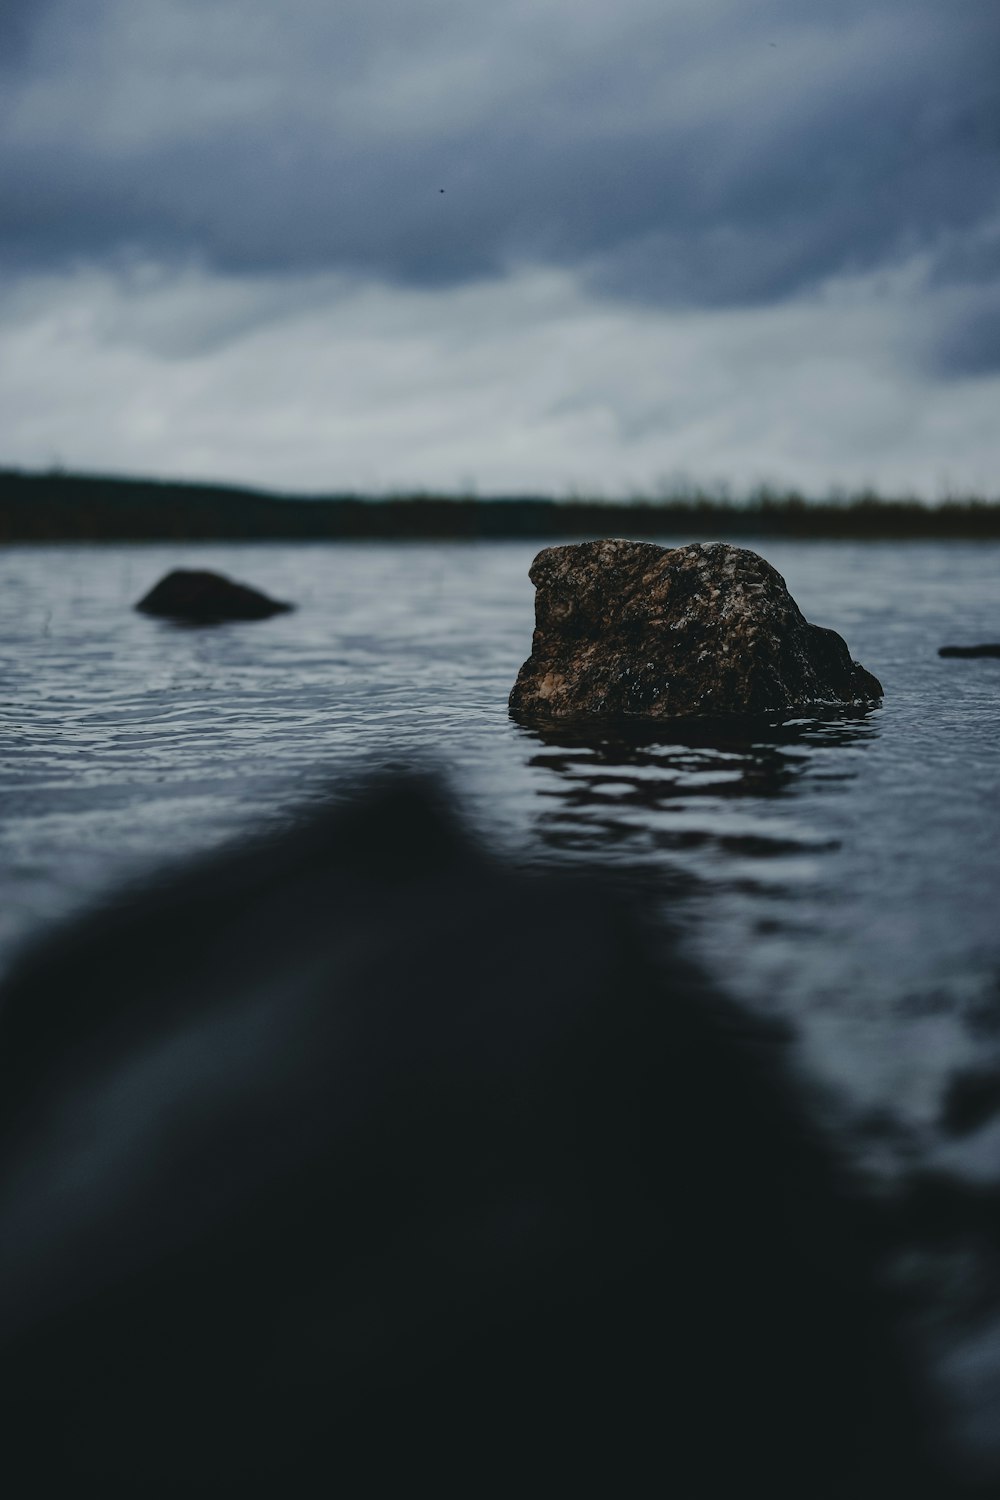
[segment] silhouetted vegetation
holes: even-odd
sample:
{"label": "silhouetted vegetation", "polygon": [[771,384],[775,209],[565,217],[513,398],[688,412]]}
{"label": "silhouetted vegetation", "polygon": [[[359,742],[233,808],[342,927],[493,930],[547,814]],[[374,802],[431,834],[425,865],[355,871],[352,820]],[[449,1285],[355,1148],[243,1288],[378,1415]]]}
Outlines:
{"label": "silhouetted vegetation", "polygon": [[660,497],[611,501],[581,497],[559,500],[544,496],[475,498],[425,494],[373,497],[347,493],[311,498],[285,496],[229,486],[8,470],[0,471],[0,541],[131,540],[445,539],[631,536],[844,538],[849,539],[954,538],[1000,538],[1000,502],[981,498],[951,499],[935,505],[913,498],[888,499],[870,491],[810,501],[800,493],[759,488],[743,499],[696,489],[670,492]]}

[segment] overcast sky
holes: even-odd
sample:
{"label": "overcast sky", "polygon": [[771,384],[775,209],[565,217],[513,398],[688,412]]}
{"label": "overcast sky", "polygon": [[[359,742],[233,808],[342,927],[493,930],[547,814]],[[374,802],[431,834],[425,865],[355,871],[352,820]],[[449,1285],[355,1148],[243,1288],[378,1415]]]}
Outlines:
{"label": "overcast sky", "polygon": [[525,491],[651,492],[681,476],[743,489],[763,480],[822,491],[871,482],[887,491],[1000,493],[1000,5],[994,0],[282,0],[0,0],[0,463],[219,478],[298,490],[432,488]]}

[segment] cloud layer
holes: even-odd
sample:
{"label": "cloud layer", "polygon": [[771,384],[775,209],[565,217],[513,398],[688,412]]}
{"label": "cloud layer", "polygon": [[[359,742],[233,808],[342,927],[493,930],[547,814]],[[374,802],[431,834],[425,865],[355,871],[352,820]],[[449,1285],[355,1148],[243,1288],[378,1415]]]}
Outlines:
{"label": "cloud layer", "polygon": [[1000,377],[932,384],[904,370],[913,359],[914,308],[923,307],[923,269],[831,281],[816,296],[771,307],[655,310],[599,296],[565,270],[531,270],[455,289],[398,287],[327,273],[288,280],[136,266],[126,273],[89,270],[24,279],[0,303],[0,408],[13,435],[5,457],[28,466],[58,463],[119,470],[185,477],[212,476],[299,490],[441,488],[501,492],[649,492],[682,476],[743,487],[773,479],[822,493],[833,483],[939,495],[951,490],[995,494],[1000,462]]}
{"label": "cloud layer", "polygon": [[[93,369],[112,371],[126,328],[145,328],[146,382],[167,407],[172,379],[270,340],[270,358],[308,361],[308,326],[339,339],[344,307],[364,308],[375,321],[367,334],[353,317],[352,358],[388,360],[372,399],[394,401],[392,372],[411,347],[409,319],[418,305],[439,321],[420,335],[425,384],[455,409],[453,350],[473,307],[497,318],[481,346],[503,365],[502,346],[532,351],[543,328],[552,384],[582,421],[590,385],[613,410],[599,468],[607,483],[651,479],[650,429],[658,428],[664,468],[705,463],[697,414],[686,431],[673,396],[664,422],[657,369],[672,370],[677,348],[689,351],[693,409],[731,403],[712,428],[731,435],[750,396],[712,371],[723,356],[746,378],[740,330],[753,329],[763,445],[727,436],[714,470],[753,465],[784,479],[819,470],[844,482],[867,467],[900,475],[898,403],[914,454],[943,426],[935,474],[994,476],[998,451],[978,432],[978,403],[1000,369],[1000,12],[994,0],[828,0],[821,8],[774,0],[491,0],[291,0],[279,7],[262,0],[40,0],[8,4],[0,10],[0,266],[6,319],[38,315],[29,363],[47,347],[54,390],[69,377],[76,344],[45,344],[73,298],[93,341]],[[806,366],[812,388],[833,423],[826,444],[778,419],[779,392]],[[450,471],[505,472],[501,419],[479,425],[479,457],[443,436]],[[539,446],[525,438],[524,485],[540,488],[572,455],[554,435]],[[832,420],[845,383],[873,399],[878,441]],[[434,447],[404,445],[409,481],[442,482]],[[831,307],[860,294],[870,309],[844,349]],[[1,459],[35,451],[28,430],[47,416],[42,405],[25,428],[6,418]],[[82,462],[66,411],[48,402],[51,445]],[[236,477],[230,449],[195,445],[192,458]],[[103,467],[131,464],[118,426],[111,424]],[[532,431],[558,432],[542,394],[524,417]],[[952,398],[965,406],[960,448],[946,440]],[[171,322],[169,298],[198,301],[199,315]],[[395,432],[406,430],[408,406],[380,407]],[[399,316],[404,324],[390,340],[378,320]],[[612,341],[602,357],[592,341],[597,327]],[[623,338],[635,340],[632,361],[616,352]]]}

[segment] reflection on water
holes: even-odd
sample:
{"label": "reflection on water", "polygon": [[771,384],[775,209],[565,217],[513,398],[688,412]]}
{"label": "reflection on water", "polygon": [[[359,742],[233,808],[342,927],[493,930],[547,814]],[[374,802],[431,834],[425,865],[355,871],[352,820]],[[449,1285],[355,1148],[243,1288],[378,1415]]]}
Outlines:
{"label": "reflection on water", "polygon": [[[834,815],[858,796],[881,815],[869,787],[885,719],[881,711],[867,710],[785,721],[670,724],[647,729],[522,729],[538,779],[535,826],[539,843],[553,855],[615,856],[622,875],[652,889],[688,932],[697,931],[701,957],[757,1005],[769,1003],[808,1040],[820,1036],[824,1063],[838,1047],[857,1099],[869,1101],[852,1119],[831,1102],[833,1125],[855,1162],[898,1193],[885,1275],[920,1313],[912,1331],[948,1397],[955,1448],[993,1482],[1000,1479],[1000,1454],[995,1417],[1000,1390],[1000,1047],[1000,989],[995,985],[963,1005],[957,977],[922,988],[916,964],[909,977],[893,942],[893,890],[868,889],[865,909],[849,900],[858,883],[858,826]],[[847,905],[851,922],[841,924],[835,913]],[[920,964],[919,940],[910,950]]]}
{"label": "reflection on water", "polygon": [[549,848],[601,853],[609,843],[634,842],[638,858],[644,850],[677,851],[712,846],[734,857],[767,858],[817,853],[838,848],[840,840],[794,831],[794,824],[767,825],[734,819],[734,804],[793,797],[803,777],[831,782],[851,780],[859,771],[849,761],[834,769],[819,751],[866,745],[878,735],[877,713],[867,710],[833,712],[822,717],[731,721],[695,721],[642,728],[633,726],[523,729],[525,736],[539,746],[527,764],[549,774],[538,795],[554,804],[537,813],[536,826],[541,841]]}

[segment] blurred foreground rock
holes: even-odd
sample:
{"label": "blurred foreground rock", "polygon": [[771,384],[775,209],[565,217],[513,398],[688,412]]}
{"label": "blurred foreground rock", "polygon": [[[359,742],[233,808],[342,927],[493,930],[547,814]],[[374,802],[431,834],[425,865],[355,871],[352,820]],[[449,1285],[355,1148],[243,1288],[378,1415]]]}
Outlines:
{"label": "blurred foreground rock", "polygon": [[938,1494],[924,1423],[859,1206],[792,1100],[776,1036],[733,1013],[670,946],[655,959],[642,920],[593,880],[521,874],[478,853],[427,784],[403,781],[370,791],[283,834],[179,874],[46,942],[6,985],[0,1037],[0,1404],[7,1418],[2,1463],[10,1494],[192,1495],[399,1495],[421,1484],[443,1495],[663,1494],[729,1500],[754,1482],[767,1496],[815,1500]]}
{"label": "blurred foreground rock", "polygon": [[945,658],[968,658],[991,657],[1000,658],[1000,643],[986,643],[973,646],[944,646],[939,648],[938,655]]}
{"label": "blurred foreground rock", "polygon": [[523,665],[510,696],[510,713],[526,722],[717,717],[788,712],[842,706],[860,709],[881,700],[881,683],[854,660],[838,633],[806,622],[779,574],[753,551],[721,543],[698,543],[672,548],[618,539],[554,547],[540,552],[529,571],[536,588],[536,622],[531,655]]}
{"label": "blurred foreground rock", "polygon": [[218,623],[229,620],[257,620],[290,610],[295,606],[272,599],[255,589],[208,570],[173,570],[162,579],[135,606],[139,612],[197,624]]}

